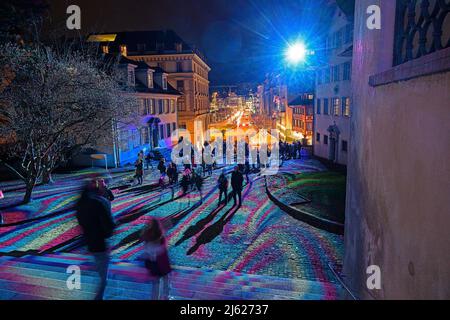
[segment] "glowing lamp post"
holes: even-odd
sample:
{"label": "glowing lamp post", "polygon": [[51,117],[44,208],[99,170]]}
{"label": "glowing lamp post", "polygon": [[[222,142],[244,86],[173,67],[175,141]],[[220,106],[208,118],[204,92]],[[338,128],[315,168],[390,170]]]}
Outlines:
{"label": "glowing lamp post", "polygon": [[295,65],[306,62],[307,57],[308,55],[312,55],[315,53],[311,51],[308,51],[305,44],[301,42],[294,42],[296,43],[289,44],[285,52],[285,57],[287,62],[293,65]]}

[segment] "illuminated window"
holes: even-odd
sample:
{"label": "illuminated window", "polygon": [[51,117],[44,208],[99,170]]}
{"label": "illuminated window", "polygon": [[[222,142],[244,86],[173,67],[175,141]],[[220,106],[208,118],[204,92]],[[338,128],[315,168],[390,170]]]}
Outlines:
{"label": "illuminated window", "polygon": [[148,86],[149,88],[153,88],[153,73],[149,71],[148,70],[147,76]]}
{"label": "illuminated window", "polygon": [[168,76],[164,75],[163,74],[162,79],[163,90],[167,90],[167,77]]}
{"label": "illuminated window", "polygon": [[127,56],[127,46],[125,45],[120,45],[120,54],[124,56]]}
{"label": "illuminated window", "polygon": [[342,115],[348,117],[350,117],[350,109],[351,99],[348,97],[344,97],[346,98],[342,98]]}
{"label": "illuminated window", "polygon": [[104,45],[100,48],[102,48],[102,52],[106,54],[110,53],[109,52],[109,47],[106,45]]}
{"label": "illuminated window", "polygon": [[334,98],[332,99],[333,115],[335,116],[339,116],[340,112],[340,101],[342,101],[338,98]]}

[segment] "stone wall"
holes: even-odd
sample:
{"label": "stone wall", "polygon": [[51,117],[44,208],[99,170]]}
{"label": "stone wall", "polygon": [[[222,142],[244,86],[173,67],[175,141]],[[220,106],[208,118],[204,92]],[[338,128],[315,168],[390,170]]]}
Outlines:
{"label": "stone wall", "polygon": [[[412,77],[383,82],[377,76],[378,84],[369,85],[369,77],[392,70],[395,17],[395,1],[377,0],[356,0],[352,83],[353,87],[353,112],[351,122],[350,160],[348,167],[345,236],[344,276],[347,283],[360,298],[393,299],[450,299],[450,161],[450,73],[442,59],[432,61],[434,54],[421,58],[428,63],[443,64],[440,72],[424,75],[419,73]],[[367,7],[374,4],[381,6],[382,30],[370,30],[366,27]],[[366,285],[367,275],[366,270],[369,265],[378,265],[381,269],[381,290],[368,290]],[[447,63],[449,62],[450,52],[446,49]],[[395,71],[401,75],[401,65]]]}

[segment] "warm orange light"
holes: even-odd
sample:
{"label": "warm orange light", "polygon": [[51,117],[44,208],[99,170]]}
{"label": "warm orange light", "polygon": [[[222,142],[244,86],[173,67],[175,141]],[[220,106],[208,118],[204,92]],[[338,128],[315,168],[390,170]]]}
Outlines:
{"label": "warm orange light", "polygon": [[99,34],[95,35],[90,35],[87,40],[89,42],[111,42],[115,41],[117,35],[115,34]]}

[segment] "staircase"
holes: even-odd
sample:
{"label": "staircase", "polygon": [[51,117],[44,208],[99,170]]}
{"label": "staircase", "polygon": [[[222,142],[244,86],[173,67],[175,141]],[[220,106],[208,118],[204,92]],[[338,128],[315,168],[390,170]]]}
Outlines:
{"label": "staircase", "polygon": [[[238,273],[234,272],[180,267],[175,267],[170,277],[170,298],[176,300],[308,300],[341,299],[345,298],[344,290],[339,284],[298,279],[288,279],[268,276]],[[97,274],[92,260],[88,257],[81,255],[66,253],[59,253],[42,256],[28,255],[20,257],[0,256],[0,300],[86,300],[93,299],[98,281]],[[108,284],[105,294],[105,300],[148,300],[151,296],[151,282],[148,276],[147,271],[139,261],[121,261],[112,260],[109,273]],[[81,270],[81,290],[69,290],[65,284],[70,274],[65,272],[70,265],[78,265]]]}

